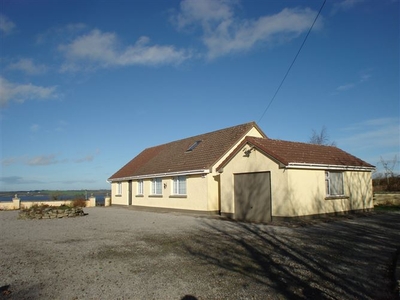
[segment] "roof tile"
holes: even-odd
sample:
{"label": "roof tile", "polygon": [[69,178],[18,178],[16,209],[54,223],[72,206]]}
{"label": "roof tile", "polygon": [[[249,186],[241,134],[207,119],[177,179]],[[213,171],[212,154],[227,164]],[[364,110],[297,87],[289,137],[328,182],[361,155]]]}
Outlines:
{"label": "roof tile", "polygon": [[[191,137],[146,149],[134,158],[109,178],[110,180],[129,177],[176,172],[196,170],[204,170],[209,169],[254,127],[255,127],[265,136],[254,122],[251,122],[240,125],[231,127],[224,129]],[[187,149],[197,141],[202,141],[193,150],[188,152]]]}

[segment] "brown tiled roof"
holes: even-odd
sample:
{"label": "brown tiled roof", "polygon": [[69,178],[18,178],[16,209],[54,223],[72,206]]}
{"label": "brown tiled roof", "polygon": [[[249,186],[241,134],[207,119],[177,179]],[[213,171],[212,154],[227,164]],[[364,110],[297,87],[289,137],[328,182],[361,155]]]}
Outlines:
{"label": "brown tiled roof", "polygon": [[[134,158],[118,171],[109,178],[110,180],[128,177],[167,173],[209,169],[241,139],[255,126],[264,137],[265,135],[254,122],[248,123],[216,131],[195,136],[146,149]],[[186,151],[195,141],[202,141],[191,151]]]}
{"label": "brown tiled roof", "polygon": [[[338,148],[333,146],[317,145],[313,144],[287,141],[253,137],[246,137],[244,141],[236,148],[238,149],[242,148],[247,143],[251,144],[269,156],[286,166],[290,164],[298,164],[342,166],[360,167],[373,168],[374,166]],[[230,158],[228,157],[218,168],[223,167]]]}

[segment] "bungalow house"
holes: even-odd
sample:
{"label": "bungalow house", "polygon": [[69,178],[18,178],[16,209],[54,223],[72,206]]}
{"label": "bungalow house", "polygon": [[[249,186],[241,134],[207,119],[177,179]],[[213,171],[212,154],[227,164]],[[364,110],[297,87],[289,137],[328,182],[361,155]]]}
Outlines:
{"label": "bungalow house", "polygon": [[146,209],[164,209],[226,215],[235,219],[258,222],[267,222],[277,218],[295,217],[362,210],[369,210],[373,208],[371,174],[373,166],[335,147],[269,139],[254,122],[244,124],[196,136],[145,149],[108,179],[111,183],[112,205],[126,205]]}

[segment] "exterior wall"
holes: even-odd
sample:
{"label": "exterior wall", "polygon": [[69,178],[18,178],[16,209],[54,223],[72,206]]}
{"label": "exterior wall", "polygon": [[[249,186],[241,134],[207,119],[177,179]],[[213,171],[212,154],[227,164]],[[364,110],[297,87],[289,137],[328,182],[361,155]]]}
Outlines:
{"label": "exterior wall", "polygon": [[[269,171],[271,175],[271,198],[272,206],[271,211],[272,217],[294,217],[321,214],[345,212],[355,210],[367,210],[373,208],[373,201],[371,172],[367,172],[345,171],[343,179],[345,196],[336,198],[327,198],[326,194],[325,179],[325,170],[295,169],[288,169],[280,168],[278,164],[274,161],[255,149],[250,153],[249,157],[245,157],[242,148],[225,167],[220,176],[221,196],[221,214],[233,215],[235,211],[234,202],[234,174],[243,173],[262,172]],[[249,145],[242,147],[249,149]]]}
{"label": "exterior wall", "polygon": [[[213,210],[208,208],[207,192],[208,188],[208,182],[207,175],[192,175],[186,177],[186,195],[173,195],[173,177],[166,177],[162,178],[162,195],[151,195],[152,178],[143,180],[143,195],[137,195],[138,185],[138,180],[132,180],[132,205],[137,206],[159,208],[177,209],[199,211],[211,211]],[[117,187],[117,183],[112,183],[112,194],[113,192],[112,204],[124,205],[128,205],[129,196],[128,193],[128,182],[122,182],[122,192],[120,196],[116,195]]]}
{"label": "exterior wall", "polygon": [[[187,193],[186,197],[172,195],[173,177],[166,177],[162,178],[163,191],[161,196],[150,195],[152,179],[143,179],[143,195],[136,195],[137,187],[137,181],[132,181],[132,206],[138,206],[160,208],[191,210],[199,211],[218,212],[220,209],[220,174],[215,169],[242,141],[244,138],[240,140],[216,163],[209,174],[203,175],[195,175],[187,176]],[[122,182],[122,191],[121,195],[117,195],[117,182],[111,182],[112,204],[117,205],[128,205],[129,201],[128,189],[129,185],[128,182]],[[246,134],[249,136],[262,137],[262,134],[254,127]],[[166,183],[166,188],[163,187]]]}
{"label": "exterior wall", "polygon": [[356,210],[367,210],[373,208],[372,187],[371,172],[365,172],[345,171],[343,178],[345,195],[342,197],[329,198],[326,196],[325,177],[325,170],[309,170],[290,169],[286,170],[288,177],[288,188],[286,192],[286,196],[283,201],[273,196],[274,210],[273,216],[278,217],[292,217],[321,214],[337,213]]}
{"label": "exterior wall", "polygon": [[112,181],[111,186],[112,204],[121,205],[128,205],[128,199],[129,201],[128,194],[128,183],[129,182],[126,181],[122,182],[122,192],[119,196],[117,193],[117,188],[118,184],[117,182],[113,182]]}
{"label": "exterior wall", "polygon": [[358,210],[371,209],[374,207],[373,198],[372,176],[372,172],[359,172],[353,171],[351,172],[345,172],[345,192],[350,198],[350,208],[353,210]]}
{"label": "exterior wall", "polygon": [[279,199],[280,202],[286,198],[287,184],[288,186],[287,176],[284,169],[280,169],[278,163],[268,158],[262,153],[255,149],[250,153],[249,157],[244,156],[243,148],[250,148],[246,144],[224,168],[223,172],[221,174],[221,213],[230,215],[235,212],[234,203],[234,178],[233,174],[253,172],[264,172],[269,171],[271,174],[271,185],[272,207],[272,216],[275,216],[277,209],[282,206],[275,206],[275,199]]}
{"label": "exterior wall", "polygon": [[[211,172],[208,176],[208,206],[210,210],[217,210],[221,212],[225,212],[230,213],[232,209],[230,204],[224,203],[224,207],[223,209],[222,190],[222,186],[225,191],[225,186],[226,182],[222,183],[220,173],[217,172],[216,169],[230,154],[243,140],[246,137],[243,137],[224,155],[215,163],[211,170]],[[259,137],[263,137],[263,136],[254,126],[245,136]],[[233,198],[233,190],[231,190],[232,194],[231,200]],[[231,184],[232,189],[234,184]],[[232,180],[233,183],[233,177]]]}

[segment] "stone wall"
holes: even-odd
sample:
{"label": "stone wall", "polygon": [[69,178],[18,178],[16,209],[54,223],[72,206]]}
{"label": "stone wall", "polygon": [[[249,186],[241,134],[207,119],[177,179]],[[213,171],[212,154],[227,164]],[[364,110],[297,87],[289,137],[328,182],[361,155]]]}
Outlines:
{"label": "stone wall", "polygon": [[400,205],[400,193],[375,193],[374,196],[374,205]]}
{"label": "stone wall", "polygon": [[82,208],[68,208],[64,209],[49,207],[41,209],[34,209],[24,210],[20,211],[18,219],[51,219],[71,217],[84,216],[85,214]]}
{"label": "stone wall", "polygon": [[[0,202],[0,210],[12,210],[27,209],[33,206],[40,206],[44,205],[53,206],[63,206],[61,205],[72,206],[73,200],[62,200],[40,201],[25,201],[21,202],[20,198],[16,195],[11,201],[7,202]],[[96,198],[92,195],[89,199],[85,201],[86,203],[86,207],[96,207]],[[110,197],[108,194],[105,198],[105,206],[111,206],[111,201]]]}

